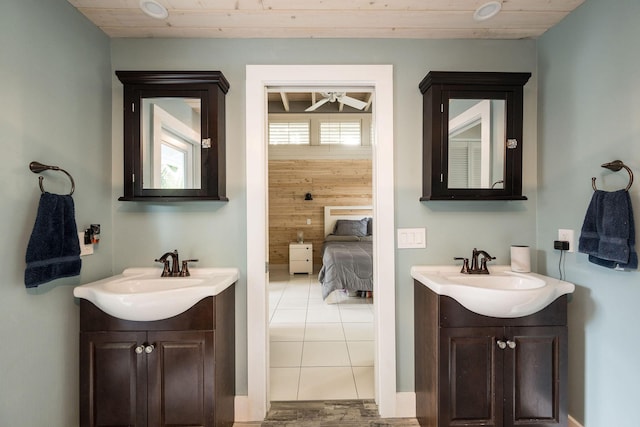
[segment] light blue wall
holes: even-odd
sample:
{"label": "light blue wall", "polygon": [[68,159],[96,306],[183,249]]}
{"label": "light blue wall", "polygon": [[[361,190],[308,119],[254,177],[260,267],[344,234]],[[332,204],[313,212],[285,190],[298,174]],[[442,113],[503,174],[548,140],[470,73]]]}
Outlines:
{"label": "light blue wall", "polygon": [[[409,273],[410,267],[417,264],[451,264],[454,256],[469,256],[473,247],[483,248],[498,258],[497,262],[508,265],[510,244],[535,245],[536,211],[536,118],[537,104],[536,43],[531,41],[305,40],[215,40],[113,39],[112,44],[112,69],[189,70],[222,70],[232,86],[226,98],[228,203],[195,203],[166,206],[114,201],[114,271],[130,266],[147,266],[164,251],[176,248],[186,256],[199,258],[201,266],[237,266],[242,270],[237,295],[237,394],[246,394],[246,268],[245,135],[245,66],[251,64],[392,64],[394,68],[394,86],[396,227],[427,227],[427,248],[423,250],[400,250],[396,251],[398,390],[414,391],[413,326],[413,283]],[[430,70],[504,71],[523,71],[534,73],[525,90],[524,191],[530,200],[513,202],[441,202],[421,203],[422,97],[417,85]],[[113,77],[113,200],[122,194],[122,85]]]}
{"label": "light blue wall", "polygon": [[[598,188],[610,190],[622,188],[627,184],[628,176],[626,172],[613,173],[601,168],[600,164],[620,158],[640,177],[640,58],[637,45],[640,38],[640,3],[636,0],[620,0],[613,2],[588,0],[557,27],[547,32],[539,41],[539,153],[538,246],[541,256],[539,265],[551,275],[557,272],[558,253],[553,251],[552,242],[557,236],[557,228],[573,228],[579,234],[586,208],[592,195],[591,176],[597,177]],[[588,427],[610,426],[633,427],[638,425],[634,410],[638,403],[640,341],[636,329],[640,321],[640,273],[612,271],[589,263],[585,254],[569,254],[566,263],[567,279],[578,285],[570,309],[570,413]],[[640,182],[630,189],[636,227],[640,224]]]}
{"label": "light blue wall", "polygon": [[[78,309],[72,295],[73,285],[88,282],[111,274],[112,233],[111,228],[111,85],[109,40],[64,0],[47,1],[33,0],[3,0],[0,15],[0,140],[2,163],[0,170],[2,202],[0,206],[0,273],[0,426],[65,427],[78,425]],[[104,237],[94,256],[84,258],[80,277],[58,280],[28,291],[24,287],[24,275],[26,247],[34,222],[40,193],[37,176],[28,170],[29,163],[34,160],[66,169],[76,180],[75,202],[77,226],[82,228],[94,223],[101,223]],[[44,188],[52,193],[68,192],[71,186],[65,174],[48,172],[45,176]]]}

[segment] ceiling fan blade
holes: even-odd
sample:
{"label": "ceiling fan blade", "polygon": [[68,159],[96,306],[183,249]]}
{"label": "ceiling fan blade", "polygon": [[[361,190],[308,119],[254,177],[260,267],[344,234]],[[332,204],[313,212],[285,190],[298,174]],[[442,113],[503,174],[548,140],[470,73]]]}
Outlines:
{"label": "ceiling fan blade", "polygon": [[304,110],[307,112],[313,111],[315,110],[326,103],[329,102],[330,98],[324,98],[312,105],[306,109]]}
{"label": "ceiling fan blade", "polygon": [[361,110],[365,108],[367,105],[367,103],[346,95],[341,96],[337,99],[342,103],[347,105],[353,108]]}

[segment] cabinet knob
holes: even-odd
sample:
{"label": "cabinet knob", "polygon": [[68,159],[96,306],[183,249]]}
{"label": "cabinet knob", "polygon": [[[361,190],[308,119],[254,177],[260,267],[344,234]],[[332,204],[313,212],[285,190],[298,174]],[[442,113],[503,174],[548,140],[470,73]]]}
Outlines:
{"label": "cabinet knob", "polygon": [[153,352],[155,347],[153,346],[155,345],[147,345],[144,349],[145,353],[149,354]]}
{"label": "cabinet knob", "polygon": [[507,346],[511,349],[517,348],[516,347],[516,342],[514,341],[508,340],[507,342]]}
{"label": "cabinet knob", "polygon": [[142,345],[140,345],[135,348],[135,353],[138,354],[142,354],[144,350],[144,346]]}
{"label": "cabinet knob", "polygon": [[505,343],[505,342],[501,340],[497,340],[497,344],[500,349],[505,349],[507,347],[507,343]]}

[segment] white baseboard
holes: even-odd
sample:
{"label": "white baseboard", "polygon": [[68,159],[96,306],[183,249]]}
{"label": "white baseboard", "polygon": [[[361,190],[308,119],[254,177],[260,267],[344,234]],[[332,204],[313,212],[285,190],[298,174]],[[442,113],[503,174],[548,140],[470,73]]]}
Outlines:
{"label": "white baseboard", "polygon": [[416,397],[415,392],[396,392],[396,412],[395,418],[415,418],[416,414]]}
{"label": "white baseboard", "polygon": [[249,400],[248,396],[244,395],[236,395],[234,401],[234,421],[240,422],[259,421],[257,420],[251,420],[249,408]]}
{"label": "white baseboard", "polygon": [[569,414],[569,420],[568,427],[584,427],[571,416]]}
{"label": "white baseboard", "polygon": [[[397,392],[396,397],[396,418],[415,418],[416,414],[416,398],[415,392]],[[570,415],[568,417],[568,427],[584,427]]]}

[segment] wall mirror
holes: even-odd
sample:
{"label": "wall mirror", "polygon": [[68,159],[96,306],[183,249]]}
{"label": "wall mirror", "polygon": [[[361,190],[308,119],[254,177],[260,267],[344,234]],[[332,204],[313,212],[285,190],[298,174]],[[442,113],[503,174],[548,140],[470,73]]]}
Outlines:
{"label": "wall mirror", "polygon": [[421,200],[496,200],[527,199],[522,194],[522,147],[523,87],[530,77],[530,73],[464,72],[430,72],[420,84],[420,89],[423,94],[423,195]]}
{"label": "wall mirror", "polygon": [[192,200],[227,200],[225,193],[225,99],[229,86],[222,73],[215,71],[207,72],[115,71],[124,86],[124,196],[118,199],[128,201],[153,200],[171,201]]}

